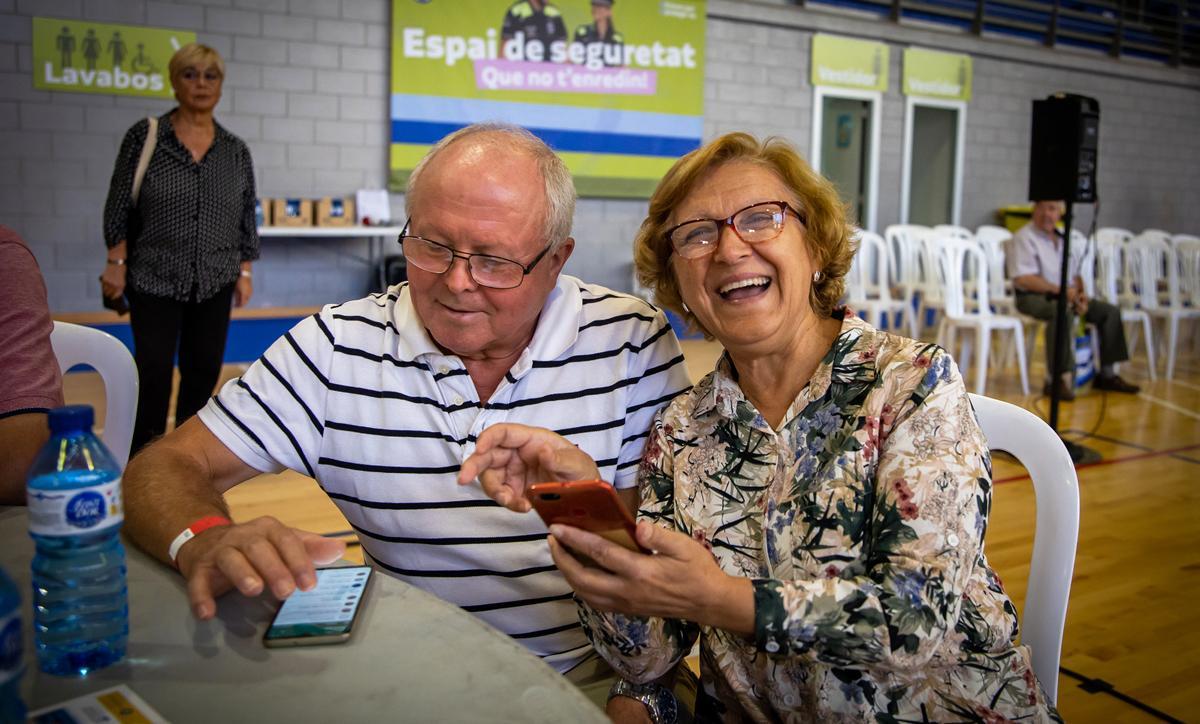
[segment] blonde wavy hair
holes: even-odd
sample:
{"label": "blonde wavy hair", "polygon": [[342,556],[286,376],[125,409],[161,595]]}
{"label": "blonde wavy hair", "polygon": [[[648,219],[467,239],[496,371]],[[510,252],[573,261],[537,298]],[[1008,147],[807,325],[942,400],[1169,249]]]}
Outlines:
{"label": "blonde wavy hair", "polygon": [[723,135],[679,159],[661,180],[649,202],[649,210],[634,241],[634,264],[639,283],[653,291],[658,304],[681,316],[691,326],[712,340],[712,335],[683,304],[678,282],[670,261],[674,249],[665,234],[673,211],[705,176],[717,167],[734,161],[750,163],[771,171],[782,180],[793,196],[789,201],[804,220],[804,238],[816,268],[822,272],[823,278],[811,286],[809,305],[819,314],[829,316],[844,293],[845,279],[853,258],[852,231],[846,207],[829,181],[815,172],[787,140],[771,136],[762,141],[747,133],[736,132]]}
{"label": "blonde wavy hair", "polygon": [[217,51],[209,46],[193,42],[185,45],[175,52],[169,61],[168,70],[171,83],[175,84],[183,71],[192,66],[211,67],[217,70],[219,76],[223,80],[225,76],[225,67],[223,59]]}

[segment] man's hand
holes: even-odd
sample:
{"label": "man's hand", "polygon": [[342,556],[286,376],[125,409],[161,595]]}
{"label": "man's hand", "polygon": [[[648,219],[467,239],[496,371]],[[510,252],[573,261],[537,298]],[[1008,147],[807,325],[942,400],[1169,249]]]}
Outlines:
{"label": "man's hand", "polygon": [[531,506],[525,494],[526,486],[540,482],[599,479],[599,471],[594,461],[571,442],[550,430],[510,423],[491,426],[479,436],[475,451],[462,464],[458,478],[459,485],[466,485],[478,478],[485,493],[499,504],[516,512],[529,512]]}
{"label": "man's hand", "polygon": [[1073,308],[1076,314],[1082,316],[1086,314],[1088,307],[1090,301],[1085,291],[1081,289],[1076,292]]}
{"label": "man's hand", "polygon": [[[711,551],[686,535],[642,520],[637,527],[637,540],[644,547],[656,552],[652,555],[636,553],[594,534],[573,527],[557,524],[550,526],[549,545],[554,562],[578,596],[597,609],[631,615],[684,619],[746,635],[754,634],[753,588],[750,579],[731,576],[721,570]],[[585,566],[570,552],[591,558],[599,567]]]}
{"label": "man's hand", "polygon": [[188,595],[193,613],[200,621],[212,618],[216,612],[215,598],[234,588],[247,597],[255,597],[268,590],[278,599],[284,599],[297,589],[310,590],[316,583],[315,564],[322,565],[338,560],[346,550],[343,542],[286,526],[273,517],[261,517],[243,524],[210,528],[186,543],[180,550],[176,563],[187,580]]}

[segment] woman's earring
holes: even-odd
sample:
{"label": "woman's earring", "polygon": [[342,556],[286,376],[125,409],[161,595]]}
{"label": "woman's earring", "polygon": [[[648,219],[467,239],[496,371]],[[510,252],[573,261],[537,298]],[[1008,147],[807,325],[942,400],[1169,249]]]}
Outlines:
{"label": "woman's earring", "polygon": [[689,313],[690,315],[690,309],[686,303],[682,301],[682,307],[685,313]]}
{"label": "woman's earring", "polygon": [[824,278],[823,271],[818,270],[813,273],[812,278],[813,283],[818,283]]}

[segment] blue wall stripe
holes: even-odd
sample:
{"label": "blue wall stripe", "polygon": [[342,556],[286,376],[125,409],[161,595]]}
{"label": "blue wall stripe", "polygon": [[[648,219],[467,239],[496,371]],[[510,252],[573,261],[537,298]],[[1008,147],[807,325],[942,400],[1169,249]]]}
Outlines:
{"label": "blue wall stripe", "polygon": [[[231,320],[224,357],[224,363],[249,363],[259,358],[273,342],[301,321],[301,317],[284,317],[280,318],[240,319]],[[113,335],[133,353],[133,339],[129,323],[106,323],[86,325]]]}
{"label": "blue wall stripe", "polygon": [[[543,128],[529,127],[528,129],[555,150],[561,152],[581,152],[635,155],[675,158],[698,148],[700,144],[700,138],[687,139],[652,136],[572,131],[553,128]],[[439,123],[393,120],[391,137],[392,143],[423,144],[433,144],[446,135],[467,125],[456,123]]]}
{"label": "blue wall stripe", "polygon": [[565,130],[636,134],[698,139],[703,136],[703,116],[554,105],[402,94],[392,94],[390,118],[412,121],[469,123],[501,121],[528,127],[533,126],[543,127],[549,125]]}

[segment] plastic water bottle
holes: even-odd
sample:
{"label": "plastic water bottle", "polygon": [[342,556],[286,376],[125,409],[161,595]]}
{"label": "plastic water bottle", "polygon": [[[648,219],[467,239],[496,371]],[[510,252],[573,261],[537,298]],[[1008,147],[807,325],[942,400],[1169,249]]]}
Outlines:
{"label": "plastic water bottle", "polygon": [[20,598],[17,587],[4,571],[0,568],[0,722],[24,722],[26,709],[20,697],[20,680],[23,669],[21,611]]}
{"label": "plastic water bottle", "polygon": [[93,412],[91,406],[75,405],[52,410],[49,414],[51,437],[36,459],[29,475],[27,490],[31,534],[37,548],[32,564],[34,635],[40,670],[55,675],[83,675],[123,659],[128,635],[128,615],[125,551],[118,535],[123,517],[120,468],[104,445],[92,434]]}

